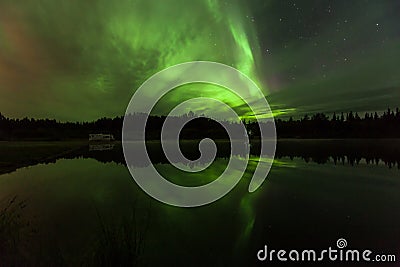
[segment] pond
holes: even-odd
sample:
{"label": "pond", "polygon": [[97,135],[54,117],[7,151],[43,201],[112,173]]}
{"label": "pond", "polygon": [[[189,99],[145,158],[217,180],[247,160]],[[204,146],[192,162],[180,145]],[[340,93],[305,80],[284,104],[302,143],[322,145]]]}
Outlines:
{"label": "pond", "polygon": [[[125,164],[120,144],[90,145],[84,144],[54,157],[27,162],[0,175],[0,255],[5,265],[110,266],[141,265],[148,266],[250,266],[267,264],[258,261],[256,253],[266,245],[274,249],[314,249],[336,247],[336,241],[340,238],[346,239],[350,248],[369,249],[376,253],[397,254],[400,247],[400,198],[399,141],[387,140],[282,140],[278,142],[276,157],[269,175],[261,187],[252,194],[247,189],[259,156],[253,155],[246,171],[238,185],[223,198],[211,204],[196,208],[178,208],[158,202],[142,191],[132,178]],[[191,176],[175,169],[159,153],[159,143],[149,144],[157,170],[175,182],[189,185],[199,183],[206,183],[216,178],[225,168],[229,159],[229,146],[222,144],[216,159],[208,169]],[[195,142],[187,142],[181,145],[183,152],[194,159],[198,153]],[[22,145],[13,147],[13,154],[28,148]],[[144,168],[139,162],[135,168]],[[257,143],[251,149],[257,150]]]}

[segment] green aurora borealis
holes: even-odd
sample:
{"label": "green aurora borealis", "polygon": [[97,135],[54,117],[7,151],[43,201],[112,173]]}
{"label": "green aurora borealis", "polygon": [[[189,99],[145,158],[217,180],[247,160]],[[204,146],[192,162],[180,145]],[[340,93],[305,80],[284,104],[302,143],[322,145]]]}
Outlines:
{"label": "green aurora borealis", "polygon": [[[122,115],[135,89],[154,73],[172,65],[193,60],[205,60],[221,62],[237,68],[252,78],[262,89],[276,115],[300,115],[305,113],[343,111],[377,111],[398,105],[400,94],[400,20],[398,16],[400,5],[398,1],[275,1],[161,0],[120,0],[116,1],[96,0],[86,1],[54,0],[0,0],[0,112],[11,117],[55,118],[61,120],[89,120]],[[222,89],[191,87],[187,86],[168,96],[158,106],[168,108],[191,96],[213,96],[225,101],[234,107],[241,104]]]}

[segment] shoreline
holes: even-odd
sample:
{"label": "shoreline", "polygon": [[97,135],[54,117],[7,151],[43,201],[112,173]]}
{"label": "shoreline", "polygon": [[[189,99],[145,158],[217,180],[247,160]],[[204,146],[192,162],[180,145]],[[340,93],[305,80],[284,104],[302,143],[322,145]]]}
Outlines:
{"label": "shoreline", "polygon": [[[0,141],[0,174],[9,173],[21,168],[43,163],[51,163],[66,156],[88,150],[88,153],[99,153],[102,155],[114,156],[119,153],[122,145],[122,141],[100,142],[90,142],[86,140],[50,141],[17,141]],[[314,156],[325,155],[323,151],[333,151],[335,155],[355,155],[359,153],[371,157],[395,158],[397,160],[397,152],[400,147],[400,139],[387,138],[363,139],[358,138],[350,139],[305,139],[284,138],[276,140],[277,148],[275,156],[279,156],[279,153],[290,156]],[[98,151],[89,149],[91,145],[114,145],[112,150]],[[162,149],[159,145],[161,140],[149,140],[147,144],[156,146],[152,153],[162,154]],[[256,154],[260,146],[260,140],[251,140],[250,143]],[[225,147],[229,144],[229,140],[225,139],[213,140]],[[182,143],[190,145],[192,142],[195,147],[199,140],[181,140]]]}
{"label": "shoreline", "polygon": [[[117,144],[122,143],[122,140],[106,141],[90,141],[86,139],[78,139],[56,140],[40,140],[42,139],[34,140],[27,140],[21,139],[23,140],[0,140],[0,144],[11,143],[36,144],[55,144],[60,143],[67,144],[65,143],[76,144]],[[358,140],[400,140],[400,137],[396,138],[390,137],[385,138],[379,137],[374,137],[356,138],[358,137],[350,138],[288,138],[277,138],[276,141],[326,141],[335,140],[340,141],[353,140],[351,141]],[[195,142],[203,139],[180,139],[181,142]],[[209,138],[217,142],[229,142],[229,139],[215,139]],[[145,142],[161,142],[160,140],[156,139],[150,139]],[[250,139],[251,142],[260,142],[260,139]],[[128,142],[135,142],[139,140],[131,140]],[[264,141],[270,141],[270,139]]]}

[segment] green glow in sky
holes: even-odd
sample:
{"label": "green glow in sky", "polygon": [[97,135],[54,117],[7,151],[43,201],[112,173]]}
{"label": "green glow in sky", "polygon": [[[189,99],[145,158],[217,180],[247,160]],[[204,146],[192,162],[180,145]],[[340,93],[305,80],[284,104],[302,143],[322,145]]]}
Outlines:
{"label": "green glow in sky", "polygon": [[[160,70],[179,63],[198,60],[220,62],[237,68],[251,78],[262,90],[276,116],[300,115],[306,113],[386,110],[388,106],[394,108],[398,105],[400,79],[398,60],[400,54],[399,21],[396,11],[397,1],[328,1],[305,1],[294,4],[286,1],[238,0],[223,1],[213,0],[120,0],[116,1],[98,0],[89,1],[49,0],[2,0],[0,4],[0,112],[11,117],[53,118],[63,120],[90,120],[123,115],[131,96],[144,81]],[[225,99],[229,98],[223,90],[218,89],[212,94]],[[204,87],[202,94],[206,97],[208,89]],[[229,99],[235,107],[237,100]],[[173,105],[165,100],[165,105]]]}
{"label": "green glow in sky", "polygon": [[[31,61],[30,55],[35,53],[36,62],[22,63],[23,71],[30,72],[39,69],[38,74],[30,76],[29,81],[19,80],[13,76],[24,75],[21,69],[14,69],[8,65],[10,74],[1,75],[0,90],[2,111],[12,116],[46,116],[64,119],[77,119],[77,113],[84,114],[83,119],[93,119],[103,116],[122,115],[129,98],[138,86],[153,74],[167,67],[180,63],[197,60],[217,61],[237,68],[257,82],[256,65],[253,51],[259,46],[251,41],[254,37],[254,31],[241,10],[245,10],[245,3],[235,0],[228,5],[216,0],[187,1],[179,0],[157,1],[158,0],[143,1],[121,0],[116,3],[104,0],[100,0],[89,3],[62,0],[56,3],[50,0],[27,0],[24,4],[6,0],[0,7],[11,15],[0,21],[1,37],[6,39],[13,49],[13,55],[21,61]],[[10,90],[15,92],[18,97],[18,104],[11,106],[10,101],[5,101]],[[68,108],[78,103],[78,99],[86,99],[88,103],[82,106],[80,111]],[[218,95],[227,100],[225,89],[219,89],[213,96]],[[6,64],[5,61],[14,59],[6,54],[4,61],[0,56],[0,66]],[[207,96],[208,89],[204,88],[203,96]],[[42,94],[46,94],[45,99],[37,96]],[[30,98],[24,97],[27,91]]]}

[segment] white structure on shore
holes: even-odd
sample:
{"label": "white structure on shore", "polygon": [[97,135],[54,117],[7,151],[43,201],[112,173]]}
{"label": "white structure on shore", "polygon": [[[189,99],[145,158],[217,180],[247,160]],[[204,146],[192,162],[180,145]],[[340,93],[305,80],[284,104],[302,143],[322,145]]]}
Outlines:
{"label": "white structure on shore", "polygon": [[89,141],[111,141],[115,140],[114,136],[111,134],[89,134]]}

